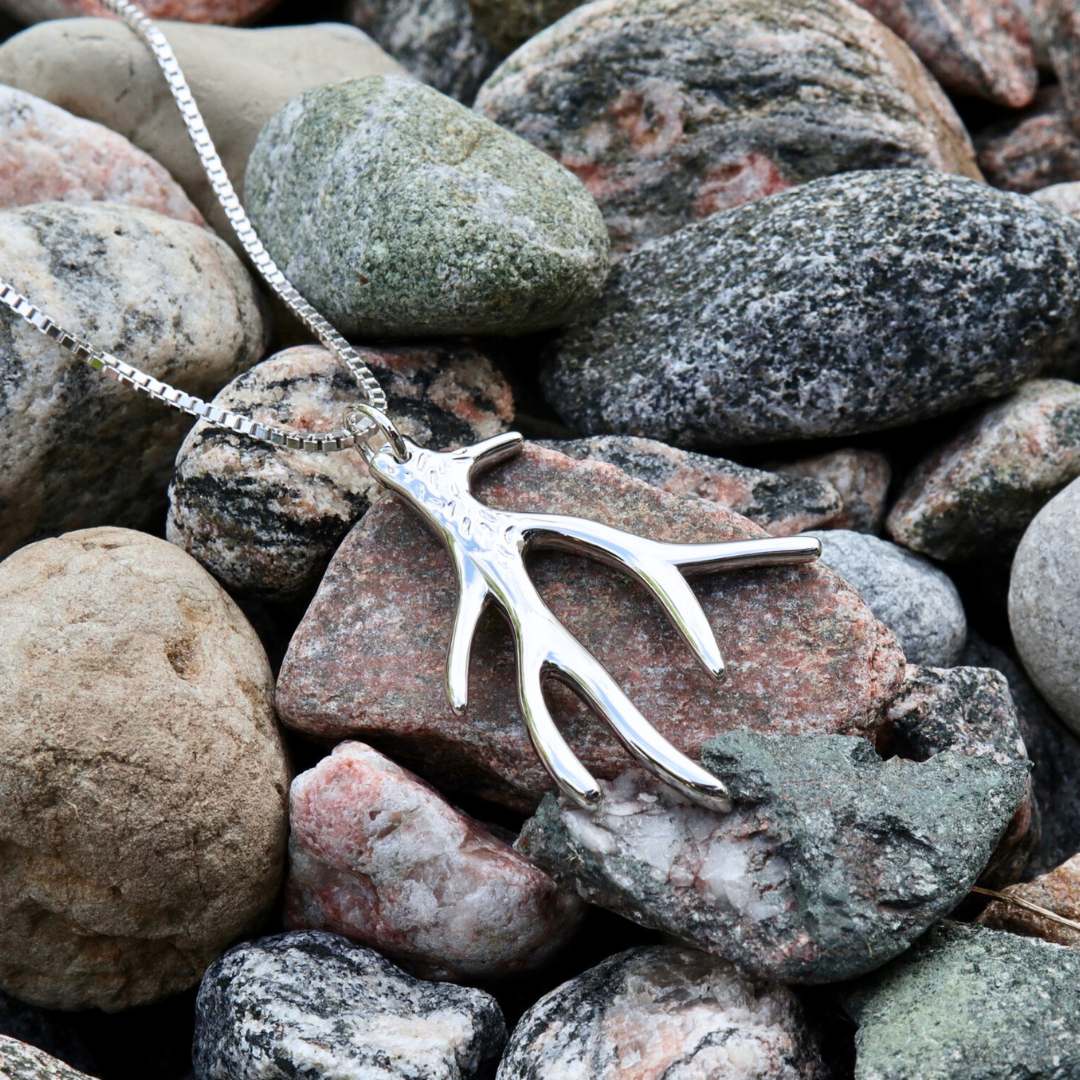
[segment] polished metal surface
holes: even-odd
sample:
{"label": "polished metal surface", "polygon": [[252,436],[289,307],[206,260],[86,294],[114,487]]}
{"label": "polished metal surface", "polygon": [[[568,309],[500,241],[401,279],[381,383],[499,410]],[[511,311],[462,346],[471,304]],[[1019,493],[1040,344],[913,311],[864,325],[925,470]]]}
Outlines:
{"label": "polished metal surface", "polygon": [[569,516],[496,510],[478,501],[471,492],[471,479],[477,472],[518,454],[524,440],[512,431],[461,450],[441,452],[424,449],[404,439],[407,455],[403,461],[388,442],[366,454],[372,475],[402,498],[446,545],[455,566],[460,596],[446,664],[446,690],[452,708],[459,713],[467,707],[470,648],[478,620],[487,603],[494,602],[508,619],[515,643],[518,693],[527,729],[540,760],[563,792],[583,808],[598,804],[601,788],[570,749],[551,717],[542,693],[546,678],[564,682],[603,720],[640,764],[695,801],[721,811],[731,806],[723,784],[675,748],[650,725],[603,666],[555,617],[530,581],[524,559],[529,548],[550,547],[586,554],[628,572],[654,595],[707,671],[721,679],[725,665],[704,612],[682,574],[807,562],[820,555],[820,543],[811,537],[774,538],[687,545],[653,541],[592,521]]}

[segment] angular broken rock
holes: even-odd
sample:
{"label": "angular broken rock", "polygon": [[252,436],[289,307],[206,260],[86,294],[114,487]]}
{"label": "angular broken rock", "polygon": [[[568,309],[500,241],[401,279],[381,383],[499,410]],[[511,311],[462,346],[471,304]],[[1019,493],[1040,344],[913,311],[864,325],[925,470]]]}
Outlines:
{"label": "angular broken rock", "polygon": [[[366,510],[376,487],[357,449],[330,454],[281,451],[203,422],[191,429],[177,456],[166,526],[166,537],[189,552],[229,588],[266,599],[288,600],[312,590],[341,539]],[[389,398],[391,412],[403,432],[423,445],[442,449],[475,442],[504,430],[514,413],[510,387],[485,356],[467,347],[358,348],[362,360],[375,371]],[[300,431],[340,430],[358,398],[352,375],[322,347],[307,345],[283,350],[239,376],[218,393],[213,403],[266,423]]]}
{"label": "angular broken rock", "polygon": [[668,946],[631,949],[611,957],[548,993],[524,1014],[512,1034],[500,1064],[497,1080],[644,1080],[666,1077],[684,1080],[824,1080],[831,1075],[795,995],[787,988],[760,983],[739,973],[732,965],[698,951]]}
{"label": "angular broken rock", "polygon": [[776,472],[784,475],[812,478],[828,484],[837,492],[843,502],[843,512],[829,523],[830,528],[877,534],[881,532],[886,509],[886,500],[892,478],[891,464],[885,454],[879,451],[856,448],[848,448],[776,466]]}
{"label": "angular broken rock", "polygon": [[[993,899],[976,921],[981,925],[1022,935],[1041,938],[1052,943],[1080,949],[1080,853],[1060,866],[1030,881],[1010,886],[1002,891],[1005,899]],[[1071,926],[1024,905],[1032,905],[1072,923]]]}
{"label": "angular broken rock", "polygon": [[[458,591],[448,555],[409,511],[388,497],[378,500],[341,545],[286,654],[278,684],[278,715],[290,727],[327,740],[355,737],[385,749],[442,789],[463,790],[529,812],[551,784],[530,745],[518,706],[513,652],[504,623],[492,610],[483,618],[473,646],[469,704],[465,715],[455,716],[446,699],[443,675]],[[552,611],[601,659],[648,720],[680,749],[694,755],[717,732],[741,727],[774,732],[835,732],[872,737],[903,676],[903,657],[895,640],[851,589],[826,568],[758,569],[703,576],[695,586],[727,662],[728,678],[722,686],[697,667],[683,641],[644,591],[624,576],[584,557],[550,553],[531,561],[532,577]],[[630,478],[611,465],[572,459],[547,449],[528,445],[520,457],[479,477],[478,496],[496,508],[580,515],[658,539],[695,543],[762,535],[747,519],[696,498],[677,497]],[[549,699],[561,731],[589,769],[608,778],[625,770],[627,757],[608,730],[562,687],[554,687]]]}
{"label": "angular broken rock", "polygon": [[940,560],[958,562],[975,558],[1008,564],[1026,528],[1044,504],[1080,475],[1080,385],[1060,379],[1040,379],[1029,382],[967,423],[954,438],[921,463],[909,476],[886,521],[889,535],[902,545]]}
{"label": "angular broken rock", "polygon": [[513,53],[480,88],[476,107],[494,121],[537,145],[580,176],[601,207],[616,251],[626,251],[724,209],[769,195],[811,179],[864,168],[929,167],[978,178],[973,148],[951,104],[906,45],[871,16],[840,0],[811,0],[797,5],[781,0],[599,0],[577,9]]}
{"label": "angular broken rock", "polygon": [[591,438],[550,441],[542,444],[576,459],[602,461],[616,466],[629,475],[675,495],[695,495],[725,507],[749,519],[774,536],[790,536],[815,527],[835,527],[845,508],[838,494],[827,481],[806,477],[790,477],[744,466],[731,461],[680,449],[655,440],[628,436],[596,436]]}
{"label": "angular broken rock", "polygon": [[347,742],[293,782],[290,801],[290,867],[287,885],[287,922],[291,929],[320,929],[338,933],[372,947],[427,978],[479,979],[506,975],[540,965],[569,940],[581,922],[582,906],[574,894],[562,891],[550,877],[477,822],[455,810],[427,785],[363,743]]}
{"label": "angular broken rock", "polygon": [[735,808],[725,816],[696,806],[639,771],[628,771],[612,783],[603,783],[604,802],[588,813],[547,796],[519,835],[518,849],[594,903],[719,956],[760,977],[786,982],[822,983],[848,979],[877,967],[896,955],[968,894],[1025,794],[1026,767],[946,750],[922,764],[897,758],[882,760],[866,740],[830,735],[769,735],[737,730],[707,743],[701,762],[730,788]]}

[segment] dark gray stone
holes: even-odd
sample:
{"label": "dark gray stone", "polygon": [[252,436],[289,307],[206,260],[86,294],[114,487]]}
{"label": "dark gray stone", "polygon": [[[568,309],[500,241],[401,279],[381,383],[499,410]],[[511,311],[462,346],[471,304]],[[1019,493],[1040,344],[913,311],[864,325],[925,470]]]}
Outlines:
{"label": "dark gray stone", "polygon": [[910,169],[835,176],[710,218],[627,256],[612,273],[603,301],[556,341],[544,380],[547,397],[566,423],[580,432],[646,435],[681,444],[733,445],[871,431],[931,417],[1004,392],[1067,353],[1074,344],[1080,313],[1080,225],[1037,202],[956,177]]}
{"label": "dark gray stone", "polygon": [[371,950],[332,934],[305,930],[238,945],[207,969],[198,995],[193,1056],[197,1080],[318,1080],[332,1075],[347,1080],[470,1080],[484,1076],[499,1058],[507,1033],[496,1000],[479,990],[413,978]]}
{"label": "dark gray stone", "polygon": [[706,744],[702,763],[731,788],[734,810],[721,816],[694,805],[641,773],[631,772],[604,786],[605,800],[593,813],[564,805],[549,795],[522,831],[517,847],[556,877],[574,885],[583,898],[719,956],[758,976],[786,982],[830,982],[854,977],[891,959],[964,898],[986,863],[1026,792],[1026,767],[946,750],[921,764],[897,758],[883,761],[866,740],[843,736],[769,736],[733,731]]}
{"label": "dark gray stone", "polygon": [[947,922],[933,929],[908,953],[846,993],[846,1005],[857,1022],[855,1080],[1072,1080],[1080,1074],[1080,951],[1013,934]]}

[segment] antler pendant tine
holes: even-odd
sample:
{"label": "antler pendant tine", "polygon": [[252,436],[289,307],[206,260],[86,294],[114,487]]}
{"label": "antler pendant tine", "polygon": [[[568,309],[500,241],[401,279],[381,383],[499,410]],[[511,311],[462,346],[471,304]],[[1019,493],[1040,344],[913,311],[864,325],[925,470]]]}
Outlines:
{"label": "antler pendant tine", "polygon": [[446,661],[445,679],[447,696],[452,710],[457,714],[461,714],[467,706],[471,647],[477,624],[490,595],[488,588],[473,564],[456,553],[452,553],[456,564],[459,587],[459,598]]}

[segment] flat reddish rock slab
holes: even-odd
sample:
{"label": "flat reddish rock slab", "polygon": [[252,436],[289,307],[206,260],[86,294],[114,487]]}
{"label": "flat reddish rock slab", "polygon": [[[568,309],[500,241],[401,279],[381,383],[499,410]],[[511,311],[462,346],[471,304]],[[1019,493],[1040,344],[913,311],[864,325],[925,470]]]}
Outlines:
{"label": "flat reddish rock slab", "polygon": [[[290,646],[277,684],[280,719],[293,728],[324,739],[362,738],[409,764],[443,789],[463,789],[518,809],[530,810],[551,784],[532,752],[518,708],[510,634],[493,611],[482,622],[474,644],[469,709],[456,718],[446,702],[442,676],[458,590],[448,556],[409,512],[388,497],[377,502],[342,544]],[[751,570],[699,578],[696,587],[727,661],[728,683],[720,686],[703,673],[653,600],[620,574],[581,557],[552,553],[536,556],[533,577],[549,606],[609,668],[645,716],[679,748],[696,756],[705,742],[721,732],[744,727],[760,732],[874,734],[904,675],[900,647],[852,589],[824,566]],[[479,496],[495,507],[581,515],[665,541],[704,542],[765,535],[759,528],[729,510],[661,492],[604,463],[573,460],[555,452],[530,445],[520,458],[480,478]],[[603,725],[563,689],[552,689],[553,714],[570,743],[597,776],[612,777],[627,767],[626,755]]]}

